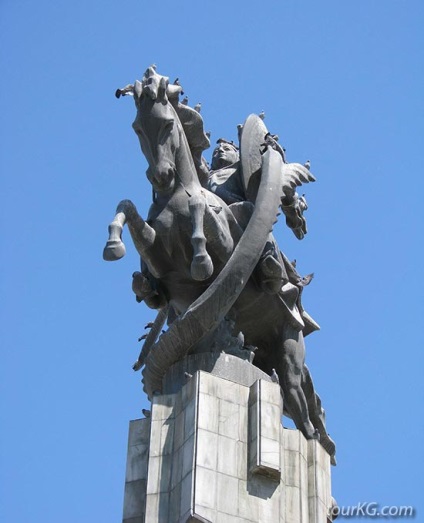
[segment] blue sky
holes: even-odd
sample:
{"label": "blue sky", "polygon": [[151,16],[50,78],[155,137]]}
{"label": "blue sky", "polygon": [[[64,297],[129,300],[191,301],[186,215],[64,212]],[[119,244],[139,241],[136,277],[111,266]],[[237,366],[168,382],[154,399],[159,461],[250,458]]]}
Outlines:
{"label": "blue sky", "polygon": [[338,444],[338,466],[333,469],[333,493],[341,506],[365,501],[416,506],[418,522],[422,519],[423,407],[422,265],[423,247],[422,177],[423,124],[423,4],[420,0],[322,1],[214,1],[148,2],[128,0],[124,3],[95,0],[54,1],[2,0],[0,6],[1,128],[2,226],[1,257],[1,425],[0,520],[11,522],[112,523],[121,519],[128,420],[139,417],[147,402],[131,366],[139,351],[137,339],[154,313],[133,299],[130,276],[139,264],[127,234],[128,257],[113,265],[102,261],[102,250],[117,202],[130,197],[145,217],[150,203],[150,187],[144,175],[147,166],[131,127],[135,111],[131,99],[115,100],[114,90],[141,77],[148,64],[157,63],[159,73],[179,78],[192,105],[201,101],[205,126],[215,140],[222,136],[235,140],[237,126],[252,112],[265,111],[267,128],[278,134],[290,161],[310,161],[318,183],[307,187],[309,235],[299,243],[281,221],[274,229],[281,248],[304,274],[315,271],[315,278],[304,294],[304,304],[323,329],[307,338],[307,361],[327,412],[328,429]]}

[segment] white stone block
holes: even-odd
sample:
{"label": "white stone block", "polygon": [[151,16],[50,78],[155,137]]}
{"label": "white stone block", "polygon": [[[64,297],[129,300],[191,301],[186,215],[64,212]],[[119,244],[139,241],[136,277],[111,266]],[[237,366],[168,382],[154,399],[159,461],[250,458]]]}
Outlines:
{"label": "white stone block", "polygon": [[216,520],[216,511],[213,509],[199,505],[196,506],[196,511],[193,515],[189,521],[195,523],[193,522],[206,523],[214,523]]}
{"label": "white stone block", "polygon": [[157,493],[155,494],[147,494],[146,503],[146,522],[153,521],[158,521],[159,494]]}
{"label": "white stone block", "polygon": [[[280,516],[279,523],[286,523],[286,489],[285,485],[281,480],[279,488],[279,496],[280,512]],[[283,451],[282,454],[284,454]]]}
{"label": "white stone block", "polygon": [[236,440],[238,439],[239,429],[239,414],[238,405],[229,401],[224,400],[220,399],[219,403],[218,426],[219,434]]}
{"label": "white stone block", "polygon": [[268,395],[275,391],[275,384],[271,384],[262,380],[257,380],[250,388],[251,393],[249,399],[249,469],[252,473],[265,475],[274,478],[276,481],[280,481],[280,422],[281,414],[279,406],[268,402]]}
{"label": "white stone block", "polygon": [[180,448],[183,444],[185,440],[184,425],[185,415],[183,411],[176,416],[174,424],[174,450],[176,450]]}
{"label": "white stone block", "polygon": [[308,471],[309,497],[315,497],[321,500],[321,502],[329,506],[331,503],[330,487],[325,473],[320,466],[312,466],[314,465],[308,467]]}
{"label": "white stone block", "polygon": [[260,409],[260,402],[256,401],[252,403],[249,403],[248,412],[248,442],[252,441],[258,438],[259,434]]}
{"label": "white stone block", "polygon": [[200,393],[198,403],[198,427],[213,432],[218,433],[218,422],[219,402],[218,398],[211,396],[207,394]]}
{"label": "white stone block", "polygon": [[309,523],[309,509],[308,486],[308,472],[306,459],[305,461],[301,455],[300,460],[300,497],[301,519],[301,523]]}
{"label": "white stone block", "polygon": [[198,390],[199,376],[200,372],[196,372],[192,378],[188,379],[187,383],[182,387],[181,392],[181,408],[184,409],[188,403],[194,399],[197,394]]}
{"label": "white stone block", "polygon": [[183,452],[182,448],[177,449],[179,450],[174,451],[173,458],[172,470],[171,475],[171,489],[175,489],[181,481],[183,477]]}
{"label": "white stone block", "polygon": [[183,444],[182,451],[182,474],[183,478],[187,474],[193,470],[194,463],[195,447],[195,438],[194,434]]}
{"label": "white stone block", "polygon": [[286,464],[284,471],[285,479],[285,483],[288,487],[289,486],[300,488],[300,471],[296,465],[294,466],[290,466]]}
{"label": "white stone block", "polygon": [[262,432],[269,438],[273,439],[279,443],[280,439],[280,428],[281,422],[280,407],[274,404],[270,403],[269,404],[266,400],[261,402],[261,423],[263,427]]}
{"label": "white stone block", "polygon": [[159,396],[153,396],[152,408],[151,415],[151,420],[165,420],[174,417],[175,412],[174,411],[175,397],[172,395],[161,395]]}
{"label": "white stone block", "polygon": [[[194,489],[194,474],[191,470],[181,481],[181,489],[180,508],[180,512],[182,516],[187,513],[191,513],[193,505]],[[188,519],[184,519],[184,523],[185,521]]]}
{"label": "white stone block", "polygon": [[216,507],[219,512],[223,512],[230,515],[237,516],[238,514],[238,485],[239,481],[238,478],[218,473],[217,476],[217,503]]}
{"label": "white stone block", "polygon": [[143,479],[147,479],[147,474],[148,454],[149,450],[148,445],[133,445],[128,447],[127,457],[126,472],[126,481],[128,482]]}
{"label": "white stone block", "polygon": [[169,493],[171,489],[171,479],[173,455],[165,455],[161,457],[160,462],[159,467],[160,465],[159,476],[158,491],[164,493]]}
{"label": "white stone block", "polygon": [[218,436],[217,461],[217,471],[231,476],[237,477],[238,467],[237,456],[238,458],[237,449],[237,440],[223,436]]}
{"label": "white stone block", "polygon": [[167,455],[173,453],[174,443],[174,433],[175,419],[171,418],[164,420],[161,429],[161,451],[162,455]]}
{"label": "white stone block", "polygon": [[309,498],[309,523],[327,523],[328,519],[327,520],[328,511],[327,507],[317,498]]}
{"label": "white stone block", "polygon": [[313,497],[322,502],[325,507],[331,507],[331,487],[330,464],[330,458],[326,451],[322,447],[318,441],[311,441],[307,443],[309,447],[308,462],[308,472],[309,498]]}
{"label": "white stone block", "polygon": [[278,470],[280,466],[280,446],[279,441],[274,440],[266,437],[261,437],[260,440],[261,465]]}
{"label": "white stone block", "polygon": [[196,512],[197,504],[214,510],[216,506],[216,480],[217,472],[201,467],[196,467],[194,485],[195,490],[194,497],[194,512]]}
{"label": "white stone block", "polygon": [[[247,406],[243,406],[243,405],[247,405],[247,400],[246,402],[239,406],[239,428],[238,439],[246,444],[248,440],[248,410]],[[242,387],[247,390],[249,390],[245,387]]]}
{"label": "white stone block", "polygon": [[145,512],[146,492],[146,480],[139,480],[125,483],[125,499],[123,519],[126,519],[143,516]]}
{"label": "white stone block", "polygon": [[130,421],[129,427],[128,446],[137,445],[144,443],[148,443],[150,435],[150,419],[144,418]]}
{"label": "white stone block", "polygon": [[222,513],[218,512],[217,516],[216,523],[241,523],[242,520],[236,516],[232,516],[225,513]]}
{"label": "white stone block", "polygon": [[152,494],[157,494],[159,491],[159,477],[161,470],[161,456],[150,456],[149,459],[148,469],[147,488],[147,495]]}
{"label": "white stone block", "polygon": [[169,523],[177,523],[178,520],[181,514],[181,483],[179,483],[170,491],[170,504],[169,519]]}
{"label": "white stone block", "polygon": [[[262,396],[267,402],[276,405],[280,410],[281,404],[281,394],[279,385],[274,383],[263,380],[259,380],[261,385],[262,391]],[[280,417],[281,419],[282,411]]]}
{"label": "white stone block", "polygon": [[234,382],[220,378],[216,378],[216,391],[217,397],[223,400],[238,404],[240,401],[241,392],[240,389],[240,385]]}
{"label": "white stone block", "polygon": [[149,455],[152,457],[156,457],[162,455],[161,440],[161,435],[163,422],[160,418],[160,420],[151,420],[150,447],[150,451]]}
{"label": "white stone block", "polygon": [[286,497],[285,515],[286,523],[301,523],[302,520],[300,502],[301,498],[300,493],[300,489],[297,487],[286,485],[285,488],[285,499]]}
{"label": "white stone block", "polygon": [[184,411],[184,439],[186,440],[194,433],[196,425],[197,419],[197,398],[193,398],[191,401],[186,404]]}
{"label": "white stone block", "polygon": [[281,476],[281,480],[284,484],[285,479],[284,478],[285,458],[284,436],[284,429],[281,425],[280,428],[280,464]]}
{"label": "white stone block", "polygon": [[241,480],[247,481],[247,462],[248,464],[247,455],[247,443],[239,440],[236,444],[237,466],[236,476]]}
{"label": "white stone block", "polygon": [[300,431],[297,431],[299,436],[299,450],[300,454],[305,461],[309,460],[308,459],[308,457],[309,449],[308,444],[310,440],[307,440]]}
{"label": "white stone block", "polygon": [[238,485],[238,513],[239,517],[243,519],[247,519],[255,522],[259,521],[259,508],[256,496],[251,496],[248,490],[247,482],[239,480]]}
{"label": "white stone block", "polygon": [[294,429],[284,429],[283,433],[284,437],[284,449],[286,450],[300,452],[300,437],[301,435],[299,431]]}
{"label": "white stone block", "polygon": [[250,391],[250,387],[248,386],[239,384],[239,404],[243,405],[247,405],[249,400]]}
{"label": "white stone block", "polygon": [[279,520],[280,510],[278,492],[274,492],[274,494],[268,498],[264,499],[260,498],[257,500],[259,505],[259,516],[258,521],[262,522],[278,522]]}
{"label": "white stone block", "polygon": [[199,393],[209,395],[216,398],[218,397],[217,392],[217,382],[218,378],[217,378],[211,374],[204,372],[200,371],[199,382]]}
{"label": "white stone block", "polygon": [[197,438],[196,461],[196,466],[198,465],[210,469],[215,470],[217,469],[218,447],[218,434],[199,428],[197,432]]}
{"label": "white stone block", "polygon": [[[157,519],[153,521],[159,523],[169,523],[169,516],[170,506],[169,508],[170,497],[169,493],[165,493],[163,492],[159,494],[158,508],[158,512]],[[150,521],[147,519],[146,517],[146,521]]]}

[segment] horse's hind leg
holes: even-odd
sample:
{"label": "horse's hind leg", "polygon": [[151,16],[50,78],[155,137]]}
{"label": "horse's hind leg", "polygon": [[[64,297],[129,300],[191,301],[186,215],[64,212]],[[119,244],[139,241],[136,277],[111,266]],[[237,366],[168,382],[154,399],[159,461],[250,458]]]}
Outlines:
{"label": "horse's hind leg", "polygon": [[206,200],[202,194],[193,194],[189,199],[189,208],[193,229],[191,240],[193,248],[193,258],[191,266],[191,274],[194,280],[201,281],[208,279],[213,274],[213,263],[206,249],[206,238],[204,234],[204,229],[203,224],[206,205]]}

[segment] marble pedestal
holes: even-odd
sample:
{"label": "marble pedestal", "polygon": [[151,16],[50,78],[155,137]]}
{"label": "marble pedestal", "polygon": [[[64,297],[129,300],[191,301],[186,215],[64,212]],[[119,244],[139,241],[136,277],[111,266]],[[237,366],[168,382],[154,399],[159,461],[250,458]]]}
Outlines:
{"label": "marble pedestal", "polygon": [[151,417],[130,421],[123,523],[180,523],[193,522],[232,523],[326,523],[331,500],[330,457],[316,440],[307,441],[298,430],[284,429],[281,424],[282,402],[279,386],[269,381],[266,375],[258,379],[254,374],[242,384],[202,371],[196,371],[177,392],[155,396],[152,403]]}

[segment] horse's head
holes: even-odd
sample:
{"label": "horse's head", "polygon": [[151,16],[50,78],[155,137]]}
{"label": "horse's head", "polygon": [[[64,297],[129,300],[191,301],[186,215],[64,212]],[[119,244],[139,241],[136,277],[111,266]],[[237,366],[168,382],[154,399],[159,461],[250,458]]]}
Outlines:
{"label": "horse's head", "polygon": [[171,194],[178,179],[187,188],[194,183],[199,183],[196,173],[200,176],[204,176],[203,170],[202,151],[210,146],[209,140],[204,131],[202,118],[198,112],[184,104],[179,103],[178,99],[182,89],[178,83],[170,84],[168,78],[157,73],[154,66],[147,68],[142,80],[136,82],[116,91],[116,97],[128,94],[134,95],[137,111],[133,127],[139,139],[142,150],[149,164],[147,176],[157,194]]}
{"label": "horse's head", "polygon": [[174,189],[176,178],[176,152],[179,148],[181,143],[181,125],[174,109],[168,99],[177,97],[182,88],[178,85],[170,85],[168,78],[157,74],[154,68],[150,67],[146,72],[141,82],[136,81],[133,89],[137,111],[133,127],[138,136],[142,150],[148,161],[149,165],[147,176],[157,194],[171,193]]}

